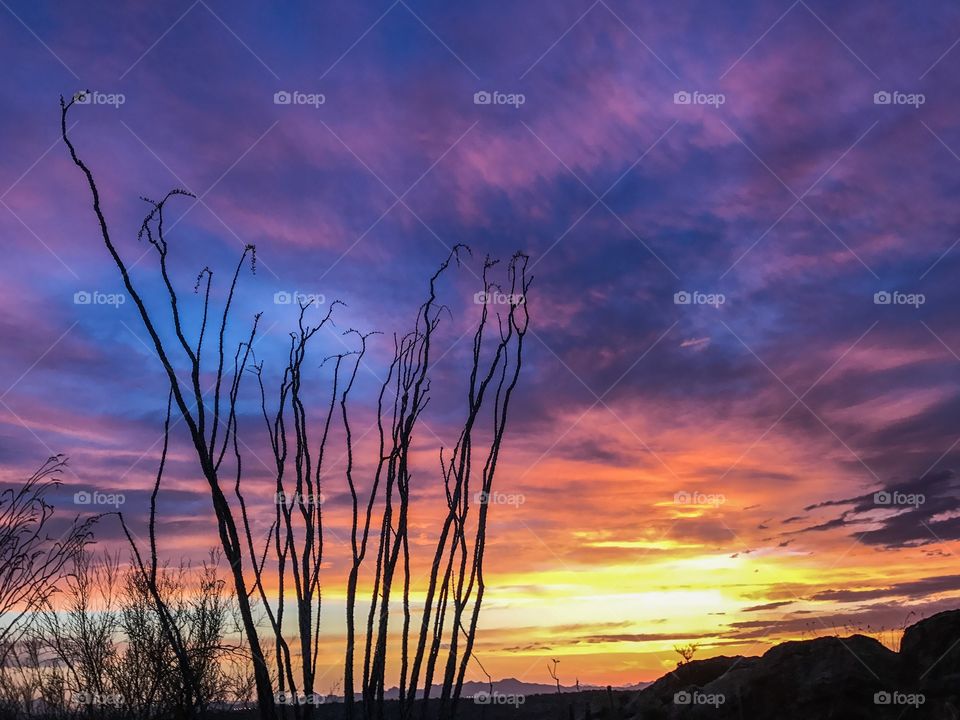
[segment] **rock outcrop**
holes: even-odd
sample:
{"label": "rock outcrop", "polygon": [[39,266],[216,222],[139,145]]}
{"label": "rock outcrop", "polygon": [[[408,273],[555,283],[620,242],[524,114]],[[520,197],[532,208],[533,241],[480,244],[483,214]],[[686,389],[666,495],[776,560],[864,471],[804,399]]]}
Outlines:
{"label": "rock outcrop", "polygon": [[686,663],[644,689],[629,704],[625,716],[633,720],[742,720],[883,720],[890,718],[937,720],[960,720],[960,609],[934,615],[906,629],[899,652],[894,652],[873,639],[859,634],[848,637],[825,637],[807,641],[787,642],[772,648],[760,657],[720,657]]}

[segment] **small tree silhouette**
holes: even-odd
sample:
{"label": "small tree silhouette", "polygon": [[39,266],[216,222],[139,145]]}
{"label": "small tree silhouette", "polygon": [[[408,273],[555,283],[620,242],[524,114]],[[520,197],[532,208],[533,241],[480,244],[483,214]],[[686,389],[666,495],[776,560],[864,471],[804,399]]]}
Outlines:
{"label": "small tree silhouette", "polygon": [[54,508],[46,499],[49,492],[60,485],[59,476],[67,461],[60,455],[50,458],[19,487],[5,489],[0,494],[0,667],[4,666],[7,654],[15,651],[16,646],[35,622],[37,612],[57,590],[59,582],[69,575],[72,565],[92,538],[92,527],[97,518],[90,518],[82,522],[76,519],[56,538],[50,537]]}
{"label": "small tree silhouette", "polygon": [[560,661],[559,659],[553,658],[550,665],[548,665],[548,672],[551,678],[555,681],[557,690],[557,694],[560,695],[561,691],[560,681],[558,673],[558,665]]}
{"label": "small tree silhouette", "polygon": [[678,667],[688,663],[692,660],[699,647],[699,643],[689,643],[685,645],[675,645],[673,649],[682,659],[677,663]]}

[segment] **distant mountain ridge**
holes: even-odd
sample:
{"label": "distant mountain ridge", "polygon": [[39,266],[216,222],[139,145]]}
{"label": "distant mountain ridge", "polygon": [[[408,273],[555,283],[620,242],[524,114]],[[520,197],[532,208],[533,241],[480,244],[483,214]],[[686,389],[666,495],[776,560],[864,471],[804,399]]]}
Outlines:
{"label": "distant mountain ridge", "polygon": [[[538,695],[557,694],[557,684],[527,682],[512,677],[493,681],[493,692],[509,695],[533,696]],[[461,696],[465,698],[470,698],[479,693],[488,693],[492,690],[490,683],[478,681],[468,681],[463,684]],[[642,689],[652,683],[639,683],[635,685],[612,688],[618,691]],[[399,695],[399,689],[394,687],[385,691],[385,699],[396,699]],[[560,685],[560,690],[562,694],[578,693],[578,689],[575,685],[571,686]],[[585,691],[605,689],[605,687],[581,684],[579,688],[581,692]],[[438,686],[431,695],[436,696],[439,691]]]}

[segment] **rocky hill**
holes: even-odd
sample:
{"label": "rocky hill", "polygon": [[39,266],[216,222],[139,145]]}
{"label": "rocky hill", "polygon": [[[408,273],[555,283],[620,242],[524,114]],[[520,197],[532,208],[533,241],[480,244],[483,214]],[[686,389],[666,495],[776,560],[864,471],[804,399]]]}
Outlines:
{"label": "rocky hill", "polygon": [[[825,637],[807,641],[789,642],[773,647],[760,657],[718,657],[686,664],[663,677],[616,709],[624,720],[698,720],[703,717],[718,720],[749,718],[757,720],[847,720],[895,718],[922,718],[932,720],[957,720],[960,716],[960,609],[934,615],[906,629],[899,652],[893,652],[872,638],[856,635],[844,638]],[[584,718],[615,717],[599,708]]]}

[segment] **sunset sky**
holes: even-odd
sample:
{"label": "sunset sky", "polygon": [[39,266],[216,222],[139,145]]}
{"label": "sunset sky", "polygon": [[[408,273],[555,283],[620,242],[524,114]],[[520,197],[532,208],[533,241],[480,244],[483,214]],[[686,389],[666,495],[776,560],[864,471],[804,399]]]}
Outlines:
{"label": "sunset sky", "polygon": [[[393,352],[389,333],[409,329],[431,274],[458,242],[473,248],[473,262],[447,277],[433,400],[418,437],[416,545],[429,551],[441,499],[436,450],[455,441],[481,258],[527,251],[534,277],[525,363],[495,487],[510,500],[494,507],[477,656],[493,676],[549,683],[546,663],[559,657],[562,682],[627,684],[656,678],[675,664],[674,644],[699,641],[699,655],[759,654],[776,641],[835,632],[897,630],[909,618],[960,605],[960,316],[960,125],[960,7],[947,2],[583,2],[422,1],[259,4],[205,0],[159,3],[55,3],[0,0],[0,239],[0,456],[3,482],[19,479],[55,452],[71,457],[56,503],[69,515],[104,510],[72,503],[78,490],[124,494],[124,516],[143,536],[166,404],[165,380],[132,304],[105,302],[124,288],[99,236],[84,180],[59,140],[59,96],[92,89],[95,101],[70,110],[71,136],[96,175],[115,240],[151,299],[160,297],[155,255],[136,237],[146,203],[179,186],[199,196],[172,202],[171,253],[191,321],[196,321],[195,274],[209,264],[222,282],[247,242],[257,244],[257,275],[243,274],[236,332],[263,310],[257,352],[268,373],[281,373],[295,314],[275,294],[300,292],[345,301],[313,352],[317,361],[344,348],[343,329],[378,330],[356,394],[357,435],[371,429],[378,384]],[[212,510],[192,452],[179,434],[161,497],[160,551],[167,557],[200,560],[216,541]],[[332,471],[324,491],[330,531],[324,627],[330,669],[341,657],[348,498],[341,474]],[[266,517],[273,513],[269,474],[255,455],[267,445],[252,405],[247,405],[251,489]],[[108,517],[97,526],[101,547],[122,548],[120,525]],[[316,370],[316,410],[324,406],[326,368]]]}

